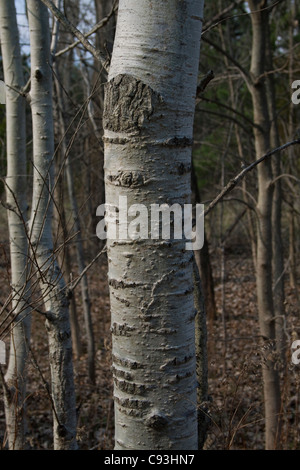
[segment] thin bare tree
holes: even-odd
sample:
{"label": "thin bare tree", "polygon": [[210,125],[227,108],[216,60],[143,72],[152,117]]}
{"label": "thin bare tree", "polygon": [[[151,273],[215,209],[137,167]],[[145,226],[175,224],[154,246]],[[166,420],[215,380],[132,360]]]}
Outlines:
{"label": "thin bare tree", "polygon": [[0,24],[1,46],[4,75],[6,86],[6,126],[7,160],[6,195],[10,246],[12,315],[16,318],[11,325],[11,334],[9,364],[5,377],[4,392],[6,421],[8,444],[10,450],[22,450],[25,445],[25,418],[24,414],[26,387],[26,367],[28,359],[28,344],[30,337],[30,309],[28,302],[30,289],[28,279],[29,266],[28,247],[26,232],[27,206],[26,146],[25,113],[25,99],[21,92],[24,82],[15,7],[14,0],[2,0],[0,4]]}
{"label": "thin bare tree", "polygon": [[54,450],[73,450],[77,448],[76,433],[76,409],[72,357],[72,348],[68,306],[69,303],[63,277],[53,249],[52,230],[53,188],[53,166],[54,146],[52,102],[52,80],[49,21],[48,10],[40,0],[27,0],[31,53],[31,86],[30,97],[32,116],[33,138],[33,187],[32,212],[29,226],[32,252],[32,260],[36,269],[46,310],[45,315],[49,346],[49,359],[51,374],[51,390],[53,410],[54,430]]}

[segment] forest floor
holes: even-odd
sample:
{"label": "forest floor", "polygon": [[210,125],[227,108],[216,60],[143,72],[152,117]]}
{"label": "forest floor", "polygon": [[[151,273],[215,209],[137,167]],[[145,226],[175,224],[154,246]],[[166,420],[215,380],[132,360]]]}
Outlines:
{"label": "forest floor", "polygon": [[[226,251],[225,262],[225,283],[221,282],[220,253],[216,251],[212,256],[216,298],[218,315],[214,325],[209,325],[208,334],[209,401],[209,411],[211,422],[205,447],[209,450],[242,449],[258,450],[264,448],[264,410],[263,405],[259,338],[254,271],[250,252],[238,247]],[[78,417],[78,436],[80,449],[113,450],[114,419],[112,392],[110,318],[105,259],[98,262],[89,270],[89,285],[92,305],[93,323],[96,342],[96,385],[90,385],[87,375],[87,355],[75,360],[75,375]],[[48,393],[44,385],[45,381],[49,381],[49,368],[46,335],[43,318],[35,312],[32,322],[32,338],[31,347],[34,359],[30,363],[28,373],[29,378],[28,385],[27,409],[29,445],[35,450],[52,449],[52,413]],[[286,314],[287,364],[284,371],[281,367],[282,387],[282,409],[283,425],[280,449],[300,449],[300,365],[293,365],[291,361],[291,345],[294,339],[300,338],[300,308],[296,290],[289,288],[287,278],[286,287]],[[0,301],[4,302],[9,290],[8,249],[7,240],[2,239],[0,255]],[[0,395],[0,444],[2,449],[6,448],[5,426],[2,389]],[[80,324],[83,325],[79,292],[76,293]],[[83,330],[82,339],[85,345],[85,335]]]}

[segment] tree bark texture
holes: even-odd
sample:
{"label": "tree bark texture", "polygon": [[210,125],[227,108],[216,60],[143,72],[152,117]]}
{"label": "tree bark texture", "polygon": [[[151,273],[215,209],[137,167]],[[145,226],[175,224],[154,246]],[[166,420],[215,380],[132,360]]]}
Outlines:
{"label": "tree bark texture", "polygon": [[27,210],[26,191],[27,187],[26,168],[25,101],[24,97],[14,90],[21,90],[24,84],[19,43],[19,38],[14,0],[2,0],[0,4],[0,23],[1,47],[5,82],[6,86],[6,125],[7,159],[6,193],[8,208],[8,221],[10,244],[11,270],[12,306],[15,321],[12,325],[9,360],[9,364],[5,377],[4,397],[8,445],[10,450],[23,450],[25,443],[25,418],[24,414],[26,387],[26,366],[28,355],[28,342],[30,338],[30,309],[27,303],[29,296],[29,283],[27,279],[29,270],[28,247],[26,232],[26,216]]}
{"label": "tree bark texture", "polygon": [[[150,204],[189,204],[191,196],[191,149],[203,5],[202,0],[139,0],[120,0],[116,34],[109,76],[105,92],[104,122],[106,203],[110,206],[117,205],[119,196],[127,196],[128,207],[135,203],[143,204],[150,210]],[[193,285],[193,252],[185,250],[185,240],[149,240],[108,240],[109,282],[112,320],[115,417],[115,449],[197,449],[197,396],[195,346],[195,315]]]}

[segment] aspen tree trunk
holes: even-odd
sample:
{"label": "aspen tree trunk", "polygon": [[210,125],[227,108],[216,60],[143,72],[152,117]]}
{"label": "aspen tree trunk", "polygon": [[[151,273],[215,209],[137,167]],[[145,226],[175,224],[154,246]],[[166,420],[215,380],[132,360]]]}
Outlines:
{"label": "aspen tree trunk", "polygon": [[54,426],[54,450],[73,450],[77,448],[76,437],[76,415],[73,373],[71,336],[69,320],[68,303],[64,281],[59,267],[54,256],[52,235],[51,231],[52,211],[53,160],[54,148],[52,106],[52,73],[50,65],[50,40],[48,10],[39,0],[27,0],[31,50],[31,102],[33,133],[33,153],[34,171],[32,211],[30,226],[33,257],[40,283],[46,310],[46,326],[48,334],[49,348],[49,360],[51,372],[51,384]]}
{"label": "aspen tree trunk", "polygon": [[[257,231],[257,255],[256,270],[257,292],[260,333],[263,341],[264,359],[262,367],[263,373],[265,412],[265,446],[268,451],[276,448],[279,435],[279,418],[281,403],[279,377],[274,358],[275,334],[275,325],[272,289],[272,205],[273,198],[272,167],[271,159],[267,159],[258,166],[258,192],[257,215],[258,224]],[[265,68],[266,39],[268,16],[268,12],[264,9],[267,5],[267,1],[251,0],[247,2],[252,12],[251,16],[252,28],[251,74],[252,82],[250,89],[252,97],[255,127],[254,132],[257,159],[270,150],[270,123],[264,74]]]}
{"label": "aspen tree trunk", "polygon": [[[203,5],[203,0],[120,0],[116,34],[109,76],[105,91],[104,126],[106,203],[110,206],[119,205],[119,196],[127,196],[128,209],[135,203],[144,204],[150,213],[150,204],[189,204],[191,195],[191,149]],[[108,239],[109,282],[112,320],[115,417],[115,448],[119,450],[197,449],[197,397],[195,347],[195,314],[193,288],[193,252],[186,250],[185,240],[149,240]]]}
{"label": "aspen tree trunk", "polygon": [[16,321],[12,326],[10,348],[9,363],[5,378],[4,397],[8,444],[10,450],[23,450],[25,443],[25,418],[24,414],[26,385],[26,367],[28,352],[28,342],[30,338],[30,310],[26,304],[29,297],[29,285],[27,281],[28,267],[28,247],[26,233],[26,215],[27,207],[26,192],[27,188],[26,179],[26,145],[25,122],[25,98],[14,90],[21,90],[24,84],[19,43],[19,38],[14,0],[1,0],[0,5],[0,23],[1,47],[5,82],[7,86],[6,95],[6,124],[7,160],[6,196],[9,207],[8,214],[11,266],[12,306]]}

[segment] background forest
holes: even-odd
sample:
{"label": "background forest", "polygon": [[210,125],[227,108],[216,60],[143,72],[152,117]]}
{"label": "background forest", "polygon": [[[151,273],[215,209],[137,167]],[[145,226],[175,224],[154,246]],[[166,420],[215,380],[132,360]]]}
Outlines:
{"label": "background forest", "polygon": [[[295,93],[300,86],[300,66],[300,5],[298,0],[248,1],[205,1],[195,114],[191,177],[193,203],[205,203],[205,245],[195,256],[203,288],[207,331],[207,388],[203,387],[199,407],[207,432],[200,446],[207,450],[259,449],[300,450],[300,365],[292,361],[292,343],[300,338],[300,238],[300,174],[299,143],[300,93]],[[108,450],[114,447],[114,413],[110,306],[106,247],[96,236],[97,207],[105,202],[103,129],[104,91],[107,75],[103,64],[111,62],[118,11],[118,0],[66,0],[54,2],[68,22],[59,24],[50,11],[49,48],[52,57],[51,70],[52,103],[42,105],[52,107],[54,140],[53,158],[54,170],[52,231],[54,267],[57,277],[64,280],[71,324],[78,445],[80,449]],[[16,6],[21,48],[19,69],[22,79],[11,85],[11,91],[25,98],[31,95],[24,107],[24,129],[19,128],[14,140],[18,142],[23,131],[27,160],[23,165],[24,175],[14,188],[22,201],[23,227],[30,221],[33,235],[30,245],[37,260],[37,270],[26,271],[26,287],[30,280],[30,300],[16,289],[12,281],[12,254],[10,250],[9,217],[16,226],[16,198],[7,187],[7,178],[12,170],[8,163],[7,131],[8,107],[0,104],[0,284],[0,338],[10,352],[10,366],[1,365],[0,432],[1,449],[33,448],[39,450],[58,448],[65,437],[53,436],[53,419],[60,423],[61,415],[53,413],[55,399],[50,387],[56,346],[52,349],[56,336],[46,312],[51,312],[45,280],[40,283],[41,267],[48,263],[44,251],[33,251],[41,238],[41,226],[47,224],[46,210],[48,198],[42,195],[35,208],[33,196],[37,177],[45,183],[41,168],[34,159],[34,106],[38,101],[33,84],[37,55],[32,55],[33,43],[29,36],[30,8],[37,0],[9,2]],[[7,82],[3,40],[7,25],[2,4],[0,8],[1,62],[0,79]],[[99,61],[82,43],[71,30],[70,24],[86,35],[94,48],[101,51],[104,59]],[[284,148],[250,169],[250,165],[268,152],[290,143]],[[231,186],[220,200],[214,200],[232,179],[238,176],[244,169],[246,173]],[[57,376],[70,377],[66,358]],[[18,335],[18,329],[27,331],[25,343]],[[36,223],[29,220],[31,211],[36,215]],[[64,303],[56,293],[58,304]]]}

